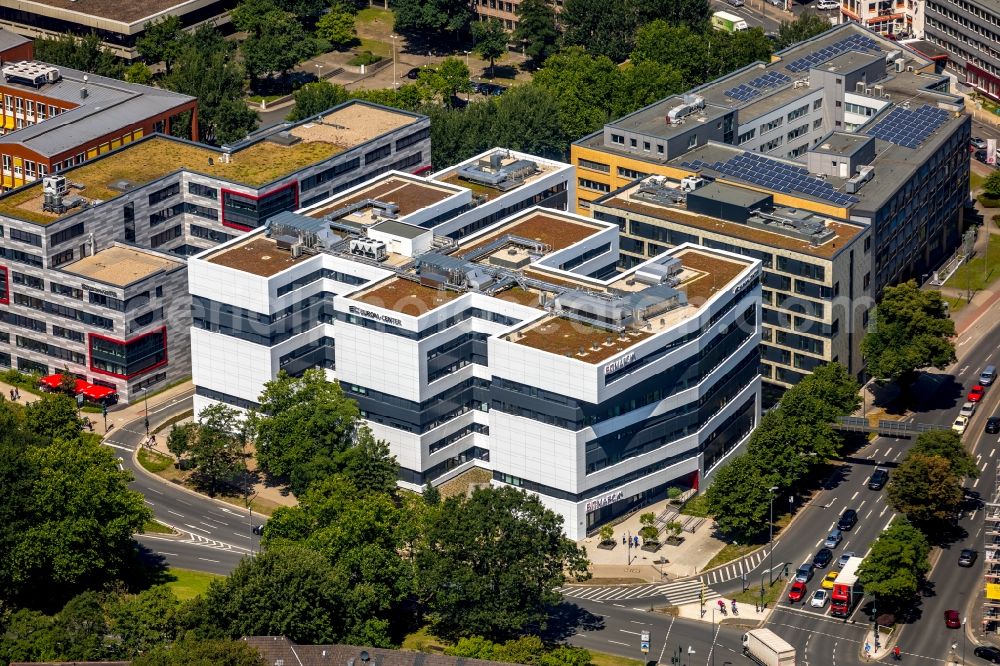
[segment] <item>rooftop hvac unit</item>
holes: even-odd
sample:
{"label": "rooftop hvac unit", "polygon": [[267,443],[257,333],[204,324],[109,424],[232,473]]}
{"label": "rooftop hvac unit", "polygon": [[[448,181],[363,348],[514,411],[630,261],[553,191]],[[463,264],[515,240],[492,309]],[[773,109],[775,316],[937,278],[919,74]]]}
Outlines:
{"label": "rooftop hvac unit", "polygon": [[875,85],[874,88],[874,92],[876,97],[882,97],[883,95],[884,90],[884,86],[880,85]]}
{"label": "rooftop hvac unit", "polygon": [[61,196],[66,194],[68,190],[68,184],[65,176],[57,175],[51,175],[43,178],[43,190],[46,192],[50,192]]}
{"label": "rooftop hvac unit", "polygon": [[905,71],[905,58],[898,58],[895,62],[895,70],[897,73],[901,73]]}
{"label": "rooftop hvac unit", "polygon": [[702,97],[695,95],[685,96],[683,103],[670,109],[667,114],[667,122],[670,124],[678,123],[686,117],[700,110],[704,109],[705,103]]}
{"label": "rooftop hvac unit", "polygon": [[352,255],[360,256],[380,262],[388,258],[388,252],[385,243],[383,241],[366,238],[361,239],[353,239],[350,243],[350,251]]}
{"label": "rooftop hvac unit", "polygon": [[687,192],[693,191],[701,187],[706,184],[706,180],[703,178],[695,176],[687,176],[682,179],[680,186],[682,191]]}

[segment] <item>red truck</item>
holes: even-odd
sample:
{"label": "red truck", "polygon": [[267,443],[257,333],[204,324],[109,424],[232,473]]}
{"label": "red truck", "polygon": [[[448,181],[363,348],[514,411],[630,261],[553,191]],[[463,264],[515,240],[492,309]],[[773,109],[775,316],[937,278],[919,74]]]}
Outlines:
{"label": "red truck", "polygon": [[848,617],[853,609],[863,596],[863,592],[857,581],[857,571],[864,558],[859,557],[851,557],[839,573],[835,581],[831,595],[831,603],[830,608],[831,615],[839,617]]}

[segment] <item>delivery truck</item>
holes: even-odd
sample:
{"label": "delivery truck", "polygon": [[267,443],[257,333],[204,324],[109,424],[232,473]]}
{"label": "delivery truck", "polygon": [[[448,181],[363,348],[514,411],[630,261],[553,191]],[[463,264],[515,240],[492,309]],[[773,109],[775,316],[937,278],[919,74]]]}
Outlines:
{"label": "delivery truck", "polygon": [[763,628],[749,631],[742,637],[743,653],[748,657],[762,666],[795,666],[796,660],[796,651],[792,646],[769,629]]}
{"label": "delivery truck", "polygon": [[723,11],[717,11],[712,15],[711,22],[714,29],[720,30],[732,33],[744,31],[748,30],[748,25],[746,21],[740,17]]}
{"label": "delivery truck", "polygon": [[857,581],[857,571],[863,561],[862,557],[851,557],[839,573],[834,583],[831,595],[831,615],[839,617],[849,617],[853,609],[863,596],[863,592]]}

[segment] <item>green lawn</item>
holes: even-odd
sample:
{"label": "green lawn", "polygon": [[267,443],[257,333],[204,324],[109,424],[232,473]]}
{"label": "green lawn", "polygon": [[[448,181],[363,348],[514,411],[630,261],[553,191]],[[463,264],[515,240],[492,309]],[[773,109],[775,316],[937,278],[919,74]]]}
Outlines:
{"label": "green lawn", "polygon": [[762,544],[735,544],[731,543],[725,545],[722,550],[718,553],[704,566],[702,570],[707,570],[730,562],[746,555],[760,548]]}
{"label": "green lawn", "polygon": [[966,306],[968,302],[966,298],[947,296],[942,296],[943,300],[948,303],[950,313],[956,313]]}
{"label": "green lawn", "polygon": [[[750,587],[746,592],[738,593],[732,596],[738,603],[752,604],[761,602],[761,593],[760,580],[759,576],[754,580],[752,580]],[[783,589],[786,582],[784,579],[775,579],[773,583],[768,586],[765,573],[765,587],[764,600],[767,605],[773,606],[779,597]]]}
{"label": "green lawn", "polygon": [[591,666],[644,666],[644,662],[640,660],[634,659],[598,652],[590,650],[591,660],[590,662]]}
{"label": "green lawn", "polygon": [[169,534],[173,531],[168,527],[154,520],[148,520],[143,527],[142,532],[146,534]]}
{"label": "green lawn", "polygon": [[699,517],[709,517],[707,502],[707,496],[705,493],[692,497],[684,506],[680,511],[681,514]]}
{"label": "green lawn", "polygon": [[356,25],[378,22],[386,23],[391,29],[394,24],[394,16],[393,11],[374,7],[370,7],[358,11],[355,21]]}
{"label": "green lawn", "polygon": [[360,45],[352,49],[359,54],[369,50],[374,55],[380,56],[383,58],[391,57],[392,53],[392,44],[372,39],[364,38],[360,38]]}
{"label": "green lawn", "polygon": [[221,576],[179,568],[169,568],[166,575],[166,584],[181,601],[189,600],[207,591],[210,583],[214,580],[221,578]]}
{"label": "green lawn", "polygon": [[138,453],[138,459],[140,464],[147,470],[155,474],[163,471],[173,466],[174,462],[170,457],[160,453],[146,449],[141,449]]}
{"label": "green lawn", "polygon": [[974,171],[970,171],[970,192],[981,188],[986,179],[986,177],[978,174]]}
{"label": "green lawn", "polygon": [[949,279],[945,284],[946,287],[958,289],[971,289],[975,291],[980,291],[1000,277],[1000,235],[990,234],[989,247],[988,252],[975,255],[972,259],[961,266]]}

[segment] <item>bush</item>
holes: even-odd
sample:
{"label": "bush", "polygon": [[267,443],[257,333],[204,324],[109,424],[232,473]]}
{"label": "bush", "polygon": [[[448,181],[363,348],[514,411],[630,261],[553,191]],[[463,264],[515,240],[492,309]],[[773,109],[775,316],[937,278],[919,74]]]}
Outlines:
{"label": "bush", "polygon": [[383,59],[382,56],[375,55],[370,51],[365,51],[357,54],[348,61],[348,64],[354,66],[371,65]]}
{"label": "bush", "polygon": [[999,228],[1000,226],[1000,215],[993,215],[991,219]]}

